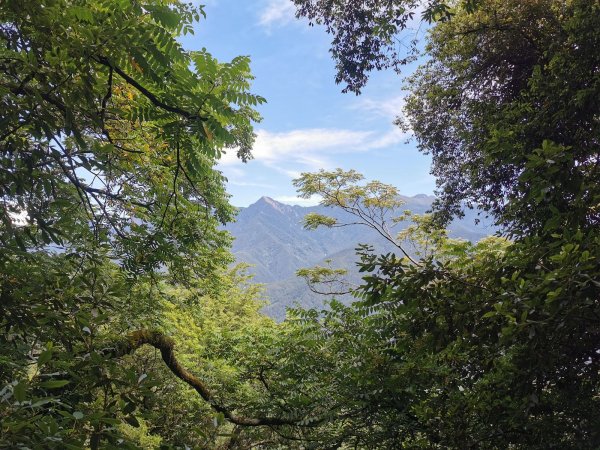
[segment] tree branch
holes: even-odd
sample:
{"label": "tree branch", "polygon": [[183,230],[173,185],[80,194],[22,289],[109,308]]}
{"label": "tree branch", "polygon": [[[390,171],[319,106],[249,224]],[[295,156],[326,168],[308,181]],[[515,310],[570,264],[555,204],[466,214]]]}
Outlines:
{"label": "tree branch", "polygon": [[109,353],[114,357],[119,357],[133,353],[138,349],[144,345],[150,345],[157,349],[161,352],[162,359],[173,374],[190,386],[216,411],[220,413],[233,424],[241,426],[269,426],[292,425],[299,426],[299,421],[274,417],[259,417],[251,418],[237,415],[225,407],[217,403],[212,393],[205,383],[183,367],[176,358],[174,352],[175,343],[173,339],[163,334],[162,332],[153,330],[139,330],[133,332],[125,339],[119,342]]}
{"label": "tree branch", "polygon": [[117,66],[112,63],[108,58],[100,56],[100,57],[95,58],[99,63],[108,67],[113,70],[125,80],[129,84],[137,90],[149,100],[157,107],[176,114],[190,120],[198,119],[204,121],[206,119],[198,114],[193,114],[185,110],[175,106],[169,105],[160,100],[156,95],[151,92]]}

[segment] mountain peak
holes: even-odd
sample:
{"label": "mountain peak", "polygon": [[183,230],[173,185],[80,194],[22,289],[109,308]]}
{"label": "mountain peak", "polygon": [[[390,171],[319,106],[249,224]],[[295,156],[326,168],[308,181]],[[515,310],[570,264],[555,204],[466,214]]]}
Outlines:
{"label": "mountain peak", "polygon": [[273,198],[266,196],[262,196],[259,200],[250,206],[253,206],[267,208],[276,210],[282,213],[289,208],[288,206],[273,199]]}
{"label": "mountain peak", "polygon": [[267,196],[263,196],[255,203],[266,203],[270,205],[275,205],[280,203],[276,201],[272,198]]}
{"label": "mountain peak", "polygon": [[[226,228],[235,238],[232,250],[238,261],[252,264],[251,273],[256,275],[255,282],[266,283],[266,292],[272,303],[263,311],[279,320],[285,318],[285,309],[296,301],[305,307],[323,308],[322,299],[307,288],[303,280],[296,277],[295,273],[299,268],[326,264],[326,259],[333,259],[335,267],[348,269],[352,282],[360,283],[362,274],[358,273],[354,263],[356,259],[355,248],[360,242],[373,244],[376,252],[384,254],[395,251],[393,247],[375,233],[368,232],[367,227],[344,227],[314,231],[308,231],[303,228],[302,218],[309,212],[326,212],[343,221],[352,221],[352,217],[344,214],[339,210],[324,210],[324,207],[307,207],[284,204],[265,195],[249,206],[240,210],[236,222],[228,224]],[[483,224],[475,225],[469,216],[450,226],[450,235],[475,241],[494,232],[494,229],[485,228]],[[433,196],[418,195],[414,197],[400,197],[406,204],[397,210],[389,212],[387,219],[400,214],[407,208],[415,214],[424,214],[430,209]],[[410,224],[405,222],[399,224],[395,231],[400,231]]]}

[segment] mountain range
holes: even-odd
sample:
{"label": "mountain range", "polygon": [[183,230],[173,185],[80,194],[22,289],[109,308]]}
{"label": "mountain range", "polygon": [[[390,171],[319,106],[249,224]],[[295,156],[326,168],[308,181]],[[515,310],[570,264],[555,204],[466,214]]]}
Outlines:
{"label": "mountain range", "polygon": [[[326,297],[310,292],[304,280],[294,275],[298,269],[323,264],[330,258],[333,266],[349,269],[350,280],[361,281],[355,266],[356,257],[355,250],[359,243],[371,244],[377,252],[395,251],[393,247],[367,227],[358,225],[338,228],[320,228],[316,230],[304,230],[303,219],[307,213],[317,213],[335,217],[341,222],[351,221],[349,214],[339,209],[316,206],[304,207],[284,204],[263,196],[255,203],[245,208],[240,208],[236,221],[225,227],[235,238],[232,249],[237,261],[251,264],[250,273],[254,274],[254,281],[265,285],[269,305],[264,308],[264,312],[278,320],[283,320],[287,306],[321,307]],[[464,218],[454,221],[449,228],[450,236],[475,241],[494,233],[495,229],[483,221],[476,223],[477,211],[467,210]],[[402,197],[404,204],[399,212],[409,209],[414,214],[423,214],[430,209],[434,197],[420,194],[413,197]],[[393,231],[397,232],[409,225],[401,222]]]}

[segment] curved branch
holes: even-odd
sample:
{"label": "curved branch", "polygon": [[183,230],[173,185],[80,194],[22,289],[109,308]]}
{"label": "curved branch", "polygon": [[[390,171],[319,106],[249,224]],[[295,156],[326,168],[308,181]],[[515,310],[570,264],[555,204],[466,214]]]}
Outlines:
{"label": "curved branch", "polygon": [[110,352],[113,357],[119,357],[133,353],[138,349],[144,345],[150,345],[157,349],[161,352],[162,359],[173,374],[190,386],[216,411],[222,414],[227,419],[234,424],[241,426],[257,426],[300,425],[299,421],[295,420],[284,419],[276,417],[260,417],[250,418],[237,415],[225,407],[217,403],[212,393],[205,383],[186,369],[179,363],[174,354],[175,343],[173,339],[163,334],[162,332],[153,330],[137,330],[128,335],[125,339],[119,342]]}
{"label": "curved branch", "polygon": [[194,120],[198,119],[202,121],[207,119],[199,114],[194,114],[181,108],[168,104],[159,99],[156,95],[148,90],[132,77],[125,72],[118,66],[112,63],[108,58],[101,56],[95,58],[99,63],[107,67],[112,71],[113,70],[125,80],[129,84],[148,99],[153,104],[157,107],[169,112],[176,114],[190,120]]}

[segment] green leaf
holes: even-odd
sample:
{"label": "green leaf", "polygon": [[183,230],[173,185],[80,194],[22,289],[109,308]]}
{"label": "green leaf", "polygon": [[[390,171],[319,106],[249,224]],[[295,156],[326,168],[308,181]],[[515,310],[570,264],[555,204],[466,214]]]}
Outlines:
{"label": "green leaf", "polygon": [[128,415],[130,416],[126,416],[124,419],[128,424],[136,428],[137,428],[141,425],[140,424],[137,418],[133,415]]}
{"label": "green leaf", "polygon": [[25,381],[21,380],[14,386],[13,387],[13,395],[15,399],[19,402],[23,402],[26,398],[26,394],[27,386]]}
{"label": "green leaf", "polygon": [[40,387],[51,389],[60,388],[70,383],[70,381],[68,380],[50,380],[40,383]]}
{"label": "green leaf", "polygon": [[136,404],[133,402],[127,402],[125,406],[122,409],[122,413],[126,415],[131,413],[135,411],[136,407]]}
{"label": "green leaf", "polygon": [[44,350],[39,356],[37,361],[37,365],[40,367],[50,361],[52,357],[52,350]]}
{"label": "green leaf", "polygon": [[89,23],[93,22],[94,18],[92,13],[88,8],[80,6],[73,6],[73,4],[70,8],[70,12],[78,19],[85,22]]}

